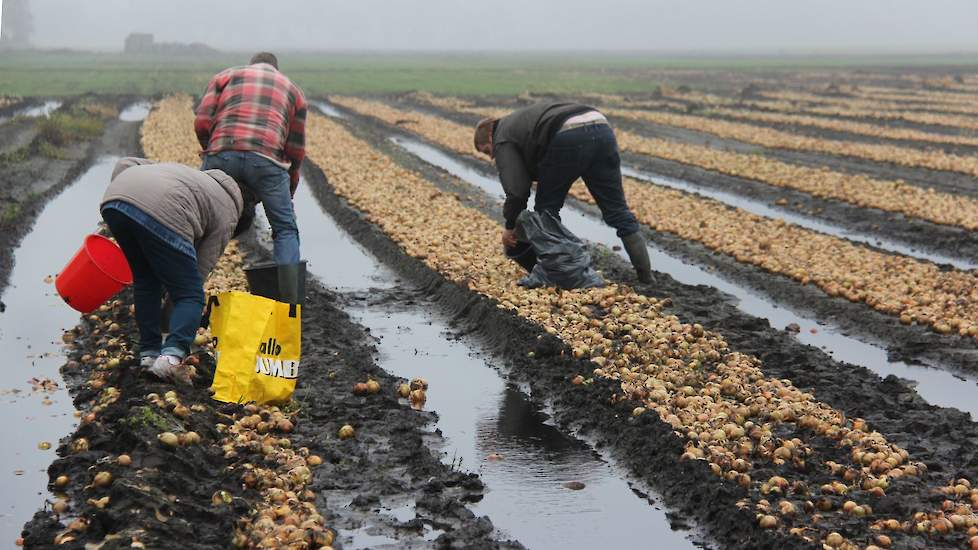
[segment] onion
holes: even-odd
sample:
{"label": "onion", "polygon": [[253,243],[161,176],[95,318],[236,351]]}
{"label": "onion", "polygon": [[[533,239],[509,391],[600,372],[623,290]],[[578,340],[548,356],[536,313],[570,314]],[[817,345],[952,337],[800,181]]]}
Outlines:
{"label": "onion", "polygon": [[95,475],[93,482],[93,486],[97,488],[105,487],[112,483],[112,473],[105,471],[101,471]]}
{"label": "onion", "polygon": [[367,391],[371,394],[375,394],[379,392],[381,388],[379,383],[375,380],[371,379],[366,383]]}
{"label": "onion", "polygon": [[116,461],[118,465],[128,467],[132,463],[131,457],[127,454],[123,454],[118,456]]}
{"label": "onion", "polygon": [[355,431],[353,427],[347,424],[341,427],[338,432],[338,435],[341,440],[345,440],[354,437]]}
{"label": "onion", "polygon": [[777,518],[771,515],[764,515],[759,518],[759,526],[764,529],[771,529],[777,526],[778,523]]}
{"label": "onion", "polygon": [[158,435],[158,439],[164,446],[173,448],[179,445],[179,437],[171,432],[164,432]]}

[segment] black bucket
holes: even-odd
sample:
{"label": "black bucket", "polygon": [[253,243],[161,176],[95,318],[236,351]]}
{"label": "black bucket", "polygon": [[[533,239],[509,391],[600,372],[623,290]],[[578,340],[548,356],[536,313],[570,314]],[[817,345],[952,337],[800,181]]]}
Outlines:
{"label": "black bucket", "polygon": [[515,247],[505,249],[506,256],[517,263],[528,272],[532,271],[537,262],[537,258],[532,246],[529,242],[525,242],[519,241]]}
{"label": "black bucket", "polygon": [[[278,266],[273,261],[244,267],[250,293],[278,301],[282,301],[278,281]],[[304,303],[306,274],[306,261],[301,261],[299,265],[297,286],[300,306]]]}

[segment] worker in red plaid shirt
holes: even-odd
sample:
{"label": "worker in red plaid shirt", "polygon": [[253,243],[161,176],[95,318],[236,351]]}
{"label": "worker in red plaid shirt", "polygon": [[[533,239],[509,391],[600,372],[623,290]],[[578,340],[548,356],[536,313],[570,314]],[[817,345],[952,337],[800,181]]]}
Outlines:
{"label": "worker in red plaid shirt", "polygon": [[278,265],[280,301],[298,302],[299,239],[292,199],[299,180],[301,164],[304,158],[305,124],[307,105],[302,90],[279,71],[276,56],[263,51],[253,57],[250,65],[226,69],[211,79],[196,111],[195,130],[203,151],[203,169],[220,169],[254,194],[253,200],[262,201],[273,235],[275,261]]}

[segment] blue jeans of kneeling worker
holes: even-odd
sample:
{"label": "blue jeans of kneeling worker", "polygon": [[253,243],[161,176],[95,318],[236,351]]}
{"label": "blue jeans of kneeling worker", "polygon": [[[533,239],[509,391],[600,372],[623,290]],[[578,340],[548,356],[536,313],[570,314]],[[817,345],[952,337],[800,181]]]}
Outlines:
{"label": "blue jeans of kneeling worker", "polygon": [[300,263],[299,236],[290,190],[290,180],[288,171],[262,156],[252,152],[234,151],[223,151],[205,156],[202,170],[219,169],[231,177],[239,184],[250,190],[263,205],[268,220],[272,230],[275,262],[280,266]]}
{"label": "blue jeans of kneeling worker", "polygon": [[[163,354],[185,357],[200,325],[204,304],[203,282],[192,245],[187,249],[189,242],[151,218],[136,207],[125,205],[125,212],[111,207],[103,208],[102,216],[125,255],[133,275],[135,315],[140,335],[140,357]],[[174,305],[170,320],[170,331],[164,343],[160,330],[162,292],[164,287]]]}
{"label": "blue jeans of kneeling worker", "polygon": [[585,126],[557,133],[552,139],[544,156],[537,167],[537,186],[534,210],[540,212],[549,211],[558,217],[571,186],[578,178],[582,179],[600,210],[604,222],[615,229],[619,238],[639,232],[639,223],[627,204],[622,185],[619,150],[612,128],[606,124]]}

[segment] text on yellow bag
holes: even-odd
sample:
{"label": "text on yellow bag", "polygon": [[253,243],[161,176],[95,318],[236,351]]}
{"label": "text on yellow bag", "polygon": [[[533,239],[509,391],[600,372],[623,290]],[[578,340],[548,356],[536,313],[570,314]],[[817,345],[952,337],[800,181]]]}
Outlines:
{"label": "text on yellow bag", "polygon": [[295,389],[301,353],[301,307],[246,293],[234,291],[222,293],[209,299],[211,333],[215,338],[217,365],[213,385],[214,399],[225,402],[281,403],[288,400]]}

